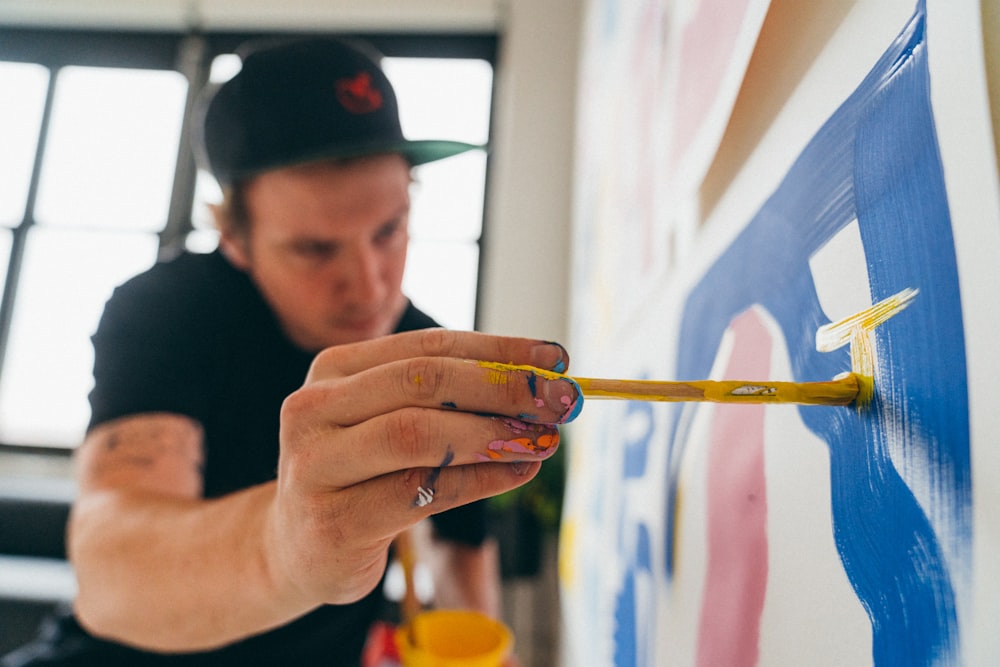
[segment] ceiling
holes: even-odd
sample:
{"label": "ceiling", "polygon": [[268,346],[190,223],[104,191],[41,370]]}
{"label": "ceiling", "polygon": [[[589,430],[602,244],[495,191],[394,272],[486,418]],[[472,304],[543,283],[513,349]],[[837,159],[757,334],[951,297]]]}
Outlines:
{"label": "ceiling", "polygon": [[0,0],[0,25],[97,28],[183,30],[195,27],[207,30],[230,29],[234,30],[268,28],[277,30],[324,29],[398,31],[495,31],[501,22],[504,0],[281,0],[124,0]]}

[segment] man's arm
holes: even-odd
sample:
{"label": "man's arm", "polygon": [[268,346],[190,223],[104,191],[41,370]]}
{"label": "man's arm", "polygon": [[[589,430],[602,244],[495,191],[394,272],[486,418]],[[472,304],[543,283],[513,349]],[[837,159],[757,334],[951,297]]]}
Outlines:
{"label": "man's arm", "polygon": [[[179,415],[145,414],[112,421],[94,428],[79,451],[80,493],[69,522],[69,551],[80,583],[76,609],[81,623],[96,635],[156,651],[192,651],[216,647],[283,624],[324,603],[343,604],[358,600],[375,588],[384,570],[389,544],[398,533],[435,513],[510,490],[530,481],[559,441],[555,425],[576,416],[581,399],[576,384],[564,379],[549,379],[527,370],[496,371],[467,360],[484,359],[552,367],[562,359],[562,349],[550,344],[462,332],[420,331],[327,350],[317,356],[304,386],[287,398],[282,407],[277,481],[211,500],[201,499],[201,433],[196,423]],[[491,443],[518,437],[533,438],[534,461],[524,462],[524,454],[489,457]],[[524,415],[537,425],[525,436]]]}
{"label": "man's arm", "polygon": [[274,494],[274,484],[266,484],[211,502],[201,498],[202,433],[198,424],[185,416],[166,414],[145,414],[115,420],[94,428],[76,454],[80,493],[71,515],[67,545],[80,584],[75,610],[83,625],[97,635],[154,650],[199,650],[221,645],[254,631],[283,624],[305,611],[308,606],[282,595],[263,551],[267,518]]}

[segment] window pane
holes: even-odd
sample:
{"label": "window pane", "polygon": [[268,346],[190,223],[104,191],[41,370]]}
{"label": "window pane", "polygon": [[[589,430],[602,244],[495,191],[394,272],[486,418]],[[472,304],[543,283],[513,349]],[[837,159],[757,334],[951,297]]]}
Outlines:
{"label": "window pane", "polygon": [[156,235],[113,232],[91,232],[36,227],[29,233],[7,355],[0,384],[0,442],[31,445],[73,446],[79,443],[89,417],[88,393],[92,384],[93,350],[89,341],[112,289],[128,277],[151,265],[157,255]]}
{"label": "window pane", "polygon": [[[412,239],[403,289],[416,303],[448,328],[471,330],[474,326],[479,256],[478,240],[481,235],[487,158],[483,152],[473,152],[419,167],[415,171],[416,182],[410,224]],[[488,143],[493,71],[488,62],[478,60],[409,58],[386,58],[383,65],[397,93],[403,130],[409,138],[451,139],[479,144]]]}
{"label": "window pane", "polygon": [[211,229],[215,228],[210,206],[221,203],[223,197],[221,189],[217,182],[208,171],[198,168],[195,184],[195,189],[192,213],[192,224],[197,229]]}
{"label": "window pane", "polygon": [[240,57],[234,53],[217,55],[213,60],[210,69],[209,82],[220,84],[227,81],[238,73],[242,67],[242,63]]}
{"label": "window pane", "polygon": [[[403,130],[407,137],[414,139],[450,139],[479,144],[487,144],[489,133],[493,70],[488,62],[472,59],[385,58],[384,67],[397,93]],[[419,200],[415,201],[411,221],[411,234],[417,238],[478,240],[481,233],[486,164],[486,155],[480,151],[421,166],[415,173],[420,185]]]}
{"label": "window pane", "polygon": [[486,165],[486,154],[481,151],[475,151],[417,167],[414,171],[415,182],[410,222],[411,235],[415,238],[441,240],[460,240],[477,243],[481,235],[484,204]]}
{"label": "window pane", "polygon": [[219,235],[216,231],[209,229],[199,229],[195,228],[185,236],[184,243],[185,248],[188,252],[205,254],[210,253],[217,249],[219,245]]}
{"label": "window pane", "polygon": [[0,226],[16,226],[24,217],[26,198],[37,147],[38,134],[43,111],[48,80],[48,70],[40,65],[5,62],[0,62],[0,148],[0,208]]}
{"label": "window pane", "polygon": [[426,312],[447,328],[466,330],[472,330],[474,325],[479,253],[478,245],[458,242],[424,242],[413,240],[410,246],[403,283],[403,291],[413,299],[415,305]]}
{"label": "window pane", "polygon": [[179,72],[169,71],[82,67],[67,67],[59,72],[54,97],[51,124],[44,157],[35,217],[40,223],[79,227],[111,227],[121,229],[157,231],[165,226],[177,156],[187,88],[186,80]]}
{"label": "window pane", "polygon": [[433,138],[446,138],[480,144],[488,141],[492,87],[492,68],[488,62],[476,59],[384,58],[383,66],[395,89],[400,107],[402,128],[407,137],[414,139]]}

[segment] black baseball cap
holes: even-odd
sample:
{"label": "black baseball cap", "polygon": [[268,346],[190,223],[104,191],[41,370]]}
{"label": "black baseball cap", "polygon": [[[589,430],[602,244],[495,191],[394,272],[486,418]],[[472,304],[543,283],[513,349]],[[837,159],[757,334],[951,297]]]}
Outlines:
{"label": "black baseball cap", "polygon": [[456,155],[483,146],[450,140],[407,140],[401,130],[395,93],[379,64],[380,55],[369,46],[334,38],[311,37],[248,45],[239,51],[243,67],[233,78],[210,91],[201,103],[202,121],[194,140],[201,160],[223,186],[268,170],[329,158],[346,158],[387,153],[400,153],[414,166]]}

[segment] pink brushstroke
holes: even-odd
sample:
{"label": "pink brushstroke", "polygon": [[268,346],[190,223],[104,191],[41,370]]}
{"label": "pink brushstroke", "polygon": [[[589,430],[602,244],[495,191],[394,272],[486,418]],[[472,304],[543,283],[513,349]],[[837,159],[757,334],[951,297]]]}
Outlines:
{"label": "pink brushstroke", "polygon": [[719,94],[727,70],[733,57],[740,30],[748,9],[749,0],[701,0],[697,5],[696,13],[683,31],[682,46],[680,52],[680,78],[675,99],[679,101],[676,108],[677,116],[672,128],[674,137],[670,171],[682,160]]}
{"label": "pink brushstroke", "polygon": [[[767,511],[764,459],[764,405],[723,405],[716,409],[709,443],[707,480],[708,514],[707,570],[699,627],[697,663],[703,667],[727,666],[732,667],[756,665],[759,657],[759,634],[768,574]],[[738,379],[767,379],[770,371],[771,338],[759,316],[752,309],[735,318],[731,326],[736,342],[724,377]]]}

